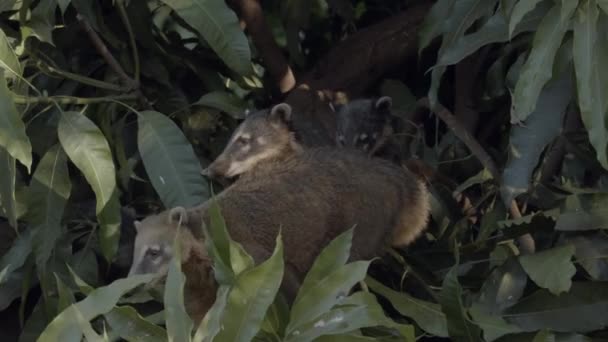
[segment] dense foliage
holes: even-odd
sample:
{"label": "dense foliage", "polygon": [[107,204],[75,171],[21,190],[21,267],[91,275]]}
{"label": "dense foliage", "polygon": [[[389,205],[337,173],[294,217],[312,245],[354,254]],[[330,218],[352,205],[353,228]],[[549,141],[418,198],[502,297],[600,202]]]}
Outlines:
{"label": "dense foliage", "polygon": [[[608,69],[608,0],[441,0],[437,1],[367,0],[112,0],[1,0],[0,5],[0,221],[0,336],[3,341],[77,341],[82,340],[173,341],[338,341],[444,339],[475,341],[608,340],[608,176]],[[291,308],[276,294],[283,271],[281,235],[271,258],[257,266],[241,247],[230,240],[218,211],[207,235],[216,274],[223,275],[214,307],[198,327],[185,315],[179,259],[172,262],[163,294],[142,291],[150,276],[125,277],[132,259],[133,218],[179,205],[190,207],[210,198],[213,189],[199,173],[219,152],[245,112],[292,99],[295,82],[308,85],[319,97],[388,95],[393,98],[394,130],[389,142],[401,159],[417,158],[432,192],[432,218],[426,235],[405,251],[391,251],[383,259],[347,263],[353,230],[340,235],[320,254]]]}

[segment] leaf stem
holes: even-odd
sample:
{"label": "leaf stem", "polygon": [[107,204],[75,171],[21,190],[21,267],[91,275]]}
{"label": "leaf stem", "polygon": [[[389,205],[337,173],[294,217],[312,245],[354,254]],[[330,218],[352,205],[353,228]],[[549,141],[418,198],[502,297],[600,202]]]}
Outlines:
{"label": "leaf stem", "polygon": [[134,101],[139,98],[135,95],[123,95],[104,97],[83,98],[67,96],[47,96],[31,97],[19,95],[13,95],[13,99],[16,104],[52,104],[54,103],[63,105],[67,105],[71,104],[76,105],[85,105],[97,103],[120,101]]}
{"label": "leaf stem", "polygon": [[124,0],[117,0],[116,4],[118,8],[120,17],[128,33],[131,47],[132,51],[134,67],[134,79],[137,84],[141,83],[140,82],[140,61],[138,52],[135,38],[131,24],[125,7]]}

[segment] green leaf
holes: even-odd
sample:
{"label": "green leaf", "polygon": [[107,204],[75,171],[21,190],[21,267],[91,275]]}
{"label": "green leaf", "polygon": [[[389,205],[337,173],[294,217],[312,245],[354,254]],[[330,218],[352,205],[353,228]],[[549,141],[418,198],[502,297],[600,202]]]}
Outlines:
{"label": "green leaf", "polygon": [[577,271],[571,260],[575,252],[575,247],[571,245],[566,246],[558,247],[528,255],[524,255],[520,257],[520,262],[525,271],[536,284],[542,288],[546,288],[552,293],[556,295],[568,291],[572,283],[571,279]]}
{"label": "green leaf", "polygon": [[0,29],[0,68],[7,70],[9,72],[4,74],[1,78],[7,77],[8,78],[14,79],[18,76],[21,76],[23,73],[22,67],[15,52],[12,48],[4,31]]}
{"label": "green leaf", "polygon": [[207,42],[210,46],[229,67],[241,75],[248,75],[252,72],[251,61],[251,54],[247,39],[240,27],[238,19],[236,15],[226,4],[223,0],[163,0],[164,3],[175,10],[178,15],[187,23],[195,29]]}
{"label": "green leaf", "polygon": [[441,307],[446,316],[449,335],[452,339],[466,341],[481,341],[480,336],[480,329],[475,324],[471,323],[463,304],[462,297],[462,289],[458,281],[457,275],[458,269],[458,265],[454,265],[450,270],[445,277],[442,285],[441,296]]}
{"label": "green leaf", "polygon": [[119,279],[108,285],[94,290],[89,296],[83,300],[70,306],[59,314],[45,329],[40,336],[38,342],[65,341],[79,341],[82,334],[78,324],[77,311],[81,314],[85,321],[89,321],[97,316],[109,312],[116,304],[121,296],[125,293],[136,287],[150,282],[154,277],[154,275],[139,275],[123,279]]}
{"label": "green leaf", "polygon": [[109,144],[100,129],[82,113],[68,111],[61,114],[58,129],[58,136],[63,148],[71,160],[83,174],[85,178],[92,188],[96,197],[96,213],[101,226],[100,235],[102,242],[102,251],[106,260],[110,261],[116,251],[119,234],[118,226],[120,218],[119,206],[117,202],[115,169]]}
{"label": "green leaf", "polygon": [[[53,44],[52,34],[55,24],[55,11],[57,7],[57,0],[41,0],[31,12],[31,15],[24,27],[29,27],[35,36],[42,41]],[[22,39],[26,39],[26,37],[22,37]]]}
{"label": "green leaf", "polygon": [[15,105],[11,94],[7,86],[7,81],[3,76],[4,73],[0,69],[0,113],[3,113],[0,116],[0,147],[4,147],[12,157],[18,160],[30,171],[32,160],[32,147],[30,141],[25,132],[25,126],[19,114]]}
{"label": "green leaf", "polygon": [[603,194],[587,194],[573,195],[566,197],[562,205],[560,212],[556,219],[555,230],[562,231],[579,231],[603,229],[608,229],[608,195]]}
{"label": "green leaf", "polygon": [[597,280],[608,281],[608,259],[604,256],[608,255],[608,237],[600,233],[589,236],[577,236],[567,239],[568,242],[573,244],[576,249],[575,256],[577,263],[585,269],[592,279]]}
{"label": "green leaf", "polygon": [[599,7],[607,14],[608,14],[608,0],[595,0]]}
{"label": "green leaf", "polygon": [[506,311],[503,317],[506,321],[518,325],[523,331],[535,331],[543,329],[560,332],[587,332],[604,329],[608,326],[608,282],[574,282],[569,292],[556,296],[545,290],[539,290]]}
{"label": "green leaf", "polygon": [[469,311],[474,321],[483,331],[484,340],[490,342],[495,340],[498,338],[509,334],[521,332],[522,330],[518,327],[507,322],[499,316],[494,316],[489,314],[479,307],[474,305]]}
{"label": "green leaf", "polygon": [[445,18],[449,16],[454,4],[454,0],[446,0],[444,1],[439,1],[434,4],[427,14],[423,23],[418,32],[419,38],[419,46],[418,53],[420,54],[432,41],[435,38],[444,32]]}
{"label": "green leaf", "polygon": [[143,111],[138,118],[139,127],[138,136],[138,146],[143,163],[150,180],[166,208],[172,208],[178,206],[193,207],[201,203],[209,197],[208,189],[203,180],[200,164],[194,153],[191,145],[173,121],[161,113],[153,111]]}
{"label": "green leaf", "polygon": [[527,191],[530,185],[533,172],[539,163],[539,159],[545,147],[561,134],[563,118],[572,97],[573,89],[570,73],[565,73],[561,78],[551,82],[542,90],[538,97],[534,110],[527,118],[524,125],[515,125],[511,127],[509,141],[508,161],[502,175],[501,192],[506,203],[510,203],[516,196]]}
{"label": "green leaf", "polygon": [[112,330],[116,334],[127,341],[139,341],[162,342],[167,341],[167,334],[164,329],[146,320],[138,314],[134,308],[127,306],[123,306],[121,307],[116,307],[106,314],[104,316],[109,326]]}
{"label": "green leaf", "polygon": [[186,342],[191,341],[191,332],[193,328],[193,322],[185,310],[184,299],[184,287],[186,279],[181,270],[181,262],[180,258],[181,254],[180,237],[179,229],[173,244],[174,256],[170,263],[168,273],[166,280],[163,303],[164,301],[165,317],[166,325],[169,342]]}
{"label": "green leaf", "polygon": [[221,111],[225,112],[235,119],[244,119],[244,113],[247,108],[247,103],[245,102],[235,95],[231,93],[222,91],[214,91],[204,95],[197,101],[192,105],[199,105],[220,110]]}
{"label": "green leaf", "polygon": [[555,335],[549,331],[547,330],[540,330],[534,337],[532,341],[533,342],[555,342]]}
{"label": "green leaf", "polygon": [[372,294],[364,292],[357,292],[343,301],[337,306],[328,312],[323,314],[316,319],[302,326],[298,330],[298,334],[290,335],[292,336],[285,341],[294,342],[312,341],[321,336],[343,334],[355,331],[362,328],[381,326],[396,328],[404,332],[404,341],[415,341],[413,327],[399,324],[394,322],[385,316],[382,308]]}
{"label": "green leaf", "polygon": [[268,309],[273,302],[281,284],[284,270],[283,253],[283,244],[281,240],[281,233],[277,237],[274,252],[270,258],[254,268],[245,271],[238,275],[234,284],[228,296],[222,322],[222,328],[217,335],[217,341],[250,341],[258,332]]}
{"label": "green leaf", "polygon": [[0,145],[0,168],[5,170],[0,176],[0,214],[8,219],[9,224],[16,230],[17,228],[17,203],[15,195],[16,169],[16,160]]}
{"label": "green leaf", "polygon": [[[462,37],[468,28],[477,20],[492,10],[495,4],[494,1],[480,0],[460,0],[455,2],[452,10],[445,24],[444,35],[441,47],[438,54],[439,58]],[[435,106],[438,102],[437,95],[441,79],[445,71],[446,66],[437,66],[432,69],[431,84],[428,97],[432,106]]]}
{"label": "green leaf", "polygon": [[217,292],[215,301],[211,308],[208,311],[198,327],[192,342],[212,341],[219,332],[223,323],[223,314],[225,311],[229,294],[232,286],[220,285]]}
{"label": "green leaf", "polygon": [[205,227],[205,236],[208,237],[204,242],[209,255],[213,259],[214,275],[219,284],[232,284],[235,275],[232,267],[231,246],[232,242],[229,236],[224,218],[221,214],[221,209],[217,201],[214,197],[209,200],[209,207],[210,227]]}
{"label": "green leaf", "polygon": [[38,269],[43,272],[46,268],[46,264],[52,253],[56,243],[62,233],[61,222],[66,203],[71,191],[71,186],[67,164],[67,157],[60,145],[55,145],[48,150],[41,160],[34,172],[27,194],[28,209],[27,222],[34,227],[35,231],[32,241]]}
{"label": "green leaf", "polygon": [[513,37],[513,33],[516,27],[526,14],[534,9],[541,0],[527,0],[525,1],[518,1],[515,5],[512,11],[511,16],[509,20],[509,39]]}
{"label": "green leaf", "polygon": [[302,283],[301,288],[294,301],[294,308],[301,299],[301,297],[306,295],[306,290],[313,287],[325,278],[329,276],[335,271],[346,264],[350,254],[352,243],[354,228],[351,228],[338,236],[327,245],[321,252],[315,260]]}
{"label": "green leaf", "polygon": [[561,16],[560,18],[562,22],[566,22],[569,21],[574,11],[578,7],[579,3],[579,0],[561,0],[561,4],[562,8],[561,12]]}
{"label": "green leaf", "polygon": [[[522,267],[515,257],[509,257],[503,264],[493,270],[485,280],[480,291],[478,300],[476,304],[479,309],[483,309],[487,314],[494,315],[501,313],[507,308],[517,303],[524,293],[527,283],[527,275]],[[494,253],[489,256],[493,259]]]}
{"label": "green leaf", "polygon": [[535,34],[532,49],[529,56],[522,68],[521,73],[515,87],[513,99],[513,110],[511,114],[511,123],[517,123],[523,121],[535,110],[538,98],[545,84],[551,79],[553,65],[557,50],[560,46],[564,36],[569,27],[569,23],[565,23],[560,20],[560,14],[561,6],[557,3],[553,7],[542,20]]}
{"label": "green leaf", "polygon": [[386,298],[395,309],[402,315],[410,318],[419,325],[421,329],[433,335],[441,337],[448,337],[447,323],[445,315],[438,304],[428,302],[412,297],[405,293],[395,291],[385,286],[369,276],[366,280],[367,285],[375,292]]}
{"label": "green leaf", "polygon": [[596,151],[598,160],[604,168],[608,169],[608,157],[607,153],[608,141],[608,131],[606,125],[606,121],[608,106],[608,96],[603,92],[608,86],[608,78],[604,73],[596,71],[608,60],[608,41],[599,33],[598,22],[599,12],[595,4],[591,1],[586,1],[577,12],[573,27],[574,31],[573,54],[577,83],[578,97],[582,120],[589,134],[589,140]]}

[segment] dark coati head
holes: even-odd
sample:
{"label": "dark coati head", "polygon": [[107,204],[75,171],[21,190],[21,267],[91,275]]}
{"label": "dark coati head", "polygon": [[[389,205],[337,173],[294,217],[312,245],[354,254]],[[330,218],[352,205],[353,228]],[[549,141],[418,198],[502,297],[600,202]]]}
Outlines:
{"label": "dark coati head", "polygon": [[290,128],[292,107],[285,103],[280,103],[270,109],[248,114],[245,119],[236,129],[222,153],[202,173],[212,178],[219,176],[227,178],[231,178],[250,171],[260,163],[268,160],[275,159],[301,149]]}
{"label": "dark coati head", "polygon": [[385,96],[377,99],[357,99],[342,105],[336,105],[335,107],[337,114],[337,123],[336,142],[338,146],[354,148],[368,152],[373,149],[382,137],[390,122],[392,101],[390,97]]}

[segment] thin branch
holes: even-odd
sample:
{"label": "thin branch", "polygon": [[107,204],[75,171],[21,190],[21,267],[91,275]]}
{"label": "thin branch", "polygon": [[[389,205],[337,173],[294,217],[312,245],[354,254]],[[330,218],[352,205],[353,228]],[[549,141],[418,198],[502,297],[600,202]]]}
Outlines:
{"label": "thin branch", "polygon": [[51,77],[58,76],[63,78],[72,80],[91,86],[102,89],[121,92],[129,90],[124,87],[103,81],[98,80],[85,76],[58,69],[46,64],[41,61],[37,61],[36,65],[40,70]]}
{"label": "thin branch", "polygon": [[286,93],[292,89],[296,84],[296,80],[294,74],[278,46],[270,29],[265,20],[261,6],[257,0],[227,0],[228,4],[238,13],[244,26],[249,32],[253,42],[264,63],[265,66],[269,73],[275,81],[281,93]]}
{"label": "thin branch", "polygon": [[54,103],[64,105],[85,105],[97,103],[120,101],[134,101],[138,100],[138,96],[134,95],[123,95],[104,97],[83,98],[67,96],[50,96],[30,97],[18,95],[14,95],[13,99],[16,104],[52,104]]}
{"label": "thin branch", "polygon": [[[461,122],[447,109],[438,103],[435,108],[431,108],[428,98],[422,98],[417,102],[418,106],[425,108],[434,112],[453,132],[469,149],[475,155],[485,168],[489,171],[496,182],[500,184],[501,175],[494,161],[481,145],[469,132]],[[535,241],[529,233],[519,237],[518,240],[522,254],[532,254],[535,250]],[[517,219],[522,217],[521,213],[515,200],[512,200],[511,203],[504,203],[509,210],[511,217]]]}
{"label": "thin branch", "polygon": [[117,0],[116,3],[119,11],[120,17],[128,33],[129,37],[130,44],[132,51],[134,67],[134,78],[136,83],[139,84],[140,80],[140,61],[137,47],[132,27],[125,7],[124,0]]}

